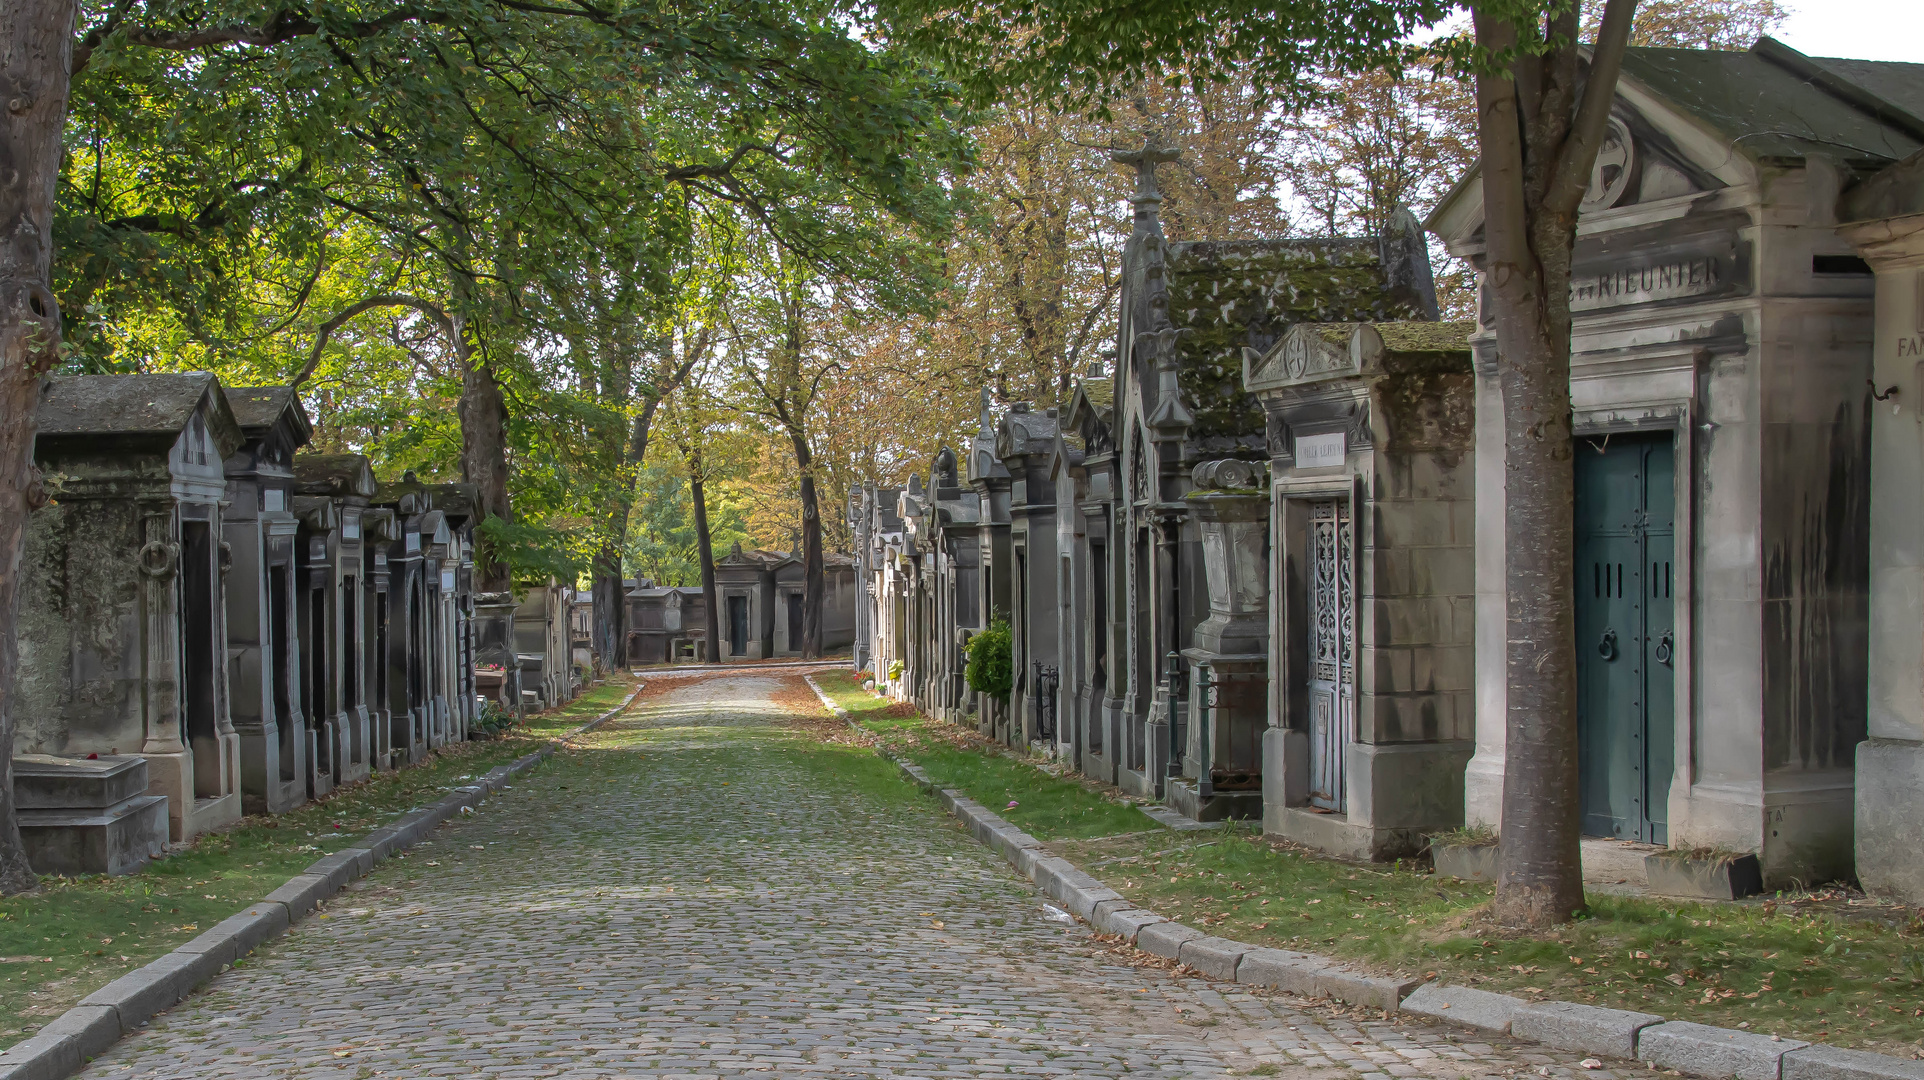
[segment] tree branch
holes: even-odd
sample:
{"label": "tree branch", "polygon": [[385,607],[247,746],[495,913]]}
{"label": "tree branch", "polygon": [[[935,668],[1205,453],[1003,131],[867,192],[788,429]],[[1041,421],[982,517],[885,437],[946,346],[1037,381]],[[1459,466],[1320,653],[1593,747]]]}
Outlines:
{"label": "tree branch", "polygon": [[401,306],[414,308],[432,318],[447,336],[456,355],[464,358],[468,352],[459,331],[452,318],[440,307],[430,301],[406,294],[384,294],[368,298],[351,305],[321,326],[309,357],[301,370],[290,382],[290,387],[296,389],[311,376],[318,364],[322,351],[334,332],[358,315],[373,308]]}
{"label": "tree branch", "polygon": [[1590,177],[1614,101],[1615,92],[1635,14],[1636,0],[1607,0],[1581,101],[1574,122],[1557,161],[1554,173],[1544,195],[1542,206],[1548,213],[1574,216],[1589,185]]}

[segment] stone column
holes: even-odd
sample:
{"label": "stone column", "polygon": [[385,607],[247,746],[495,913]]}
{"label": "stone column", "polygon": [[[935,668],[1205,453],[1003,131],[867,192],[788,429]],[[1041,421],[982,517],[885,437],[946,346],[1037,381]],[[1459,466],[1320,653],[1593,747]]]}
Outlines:
{"label": "stone column", "polygon": [[[1190,718],[1183,774],[1198,780],[1195,790],[1170,788],[1179,807],[1195,795],[1193,817],[1202,820],[1262,815],[1262,744],[1267,723],[1267,524],[1269,504],[1262,464],[1224,459],[1200,464],[1192,473],[1197,489],[1186,496],[1200,526],[1209,615],[1195,630],[1193,647],[1182,651],[1191,664]],[[1206,692],[1196,672],[1205,664],[1209,672],[1207,744],[1200,721]],[[1211,781],[1207,796],[1199,781],[1207,773]]]}
{"label": "stone column", "polygon": [[1918,857],[1918,838],[1924,835],[1924,640],[1924,168],[1916,156],[1881,175],[1854,216],[1863,218],[1841,229],[1872,265],[1877,275],[1871,450],[1868,737],[1857,749],[1854,823],[1856,872],[1865,890],[1924,904],[1924,861]]}

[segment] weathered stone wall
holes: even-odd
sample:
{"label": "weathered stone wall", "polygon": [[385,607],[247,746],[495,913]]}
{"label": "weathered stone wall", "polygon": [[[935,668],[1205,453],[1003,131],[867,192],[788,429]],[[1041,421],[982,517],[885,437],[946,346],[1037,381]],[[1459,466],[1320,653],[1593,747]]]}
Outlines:
{"label": "weathered stone wall", "polygon": [[[80,756],[90,753],[136,753],[142,749],[142,636],[137,559],[143,543],[143,509],[129,498],[62,498],[32,516],[23,558],[18,629],[20,672],[14,713],[18,727],[16,752]],[[178,688],[171,682],[149,688],[155,694],[168,698]]]}

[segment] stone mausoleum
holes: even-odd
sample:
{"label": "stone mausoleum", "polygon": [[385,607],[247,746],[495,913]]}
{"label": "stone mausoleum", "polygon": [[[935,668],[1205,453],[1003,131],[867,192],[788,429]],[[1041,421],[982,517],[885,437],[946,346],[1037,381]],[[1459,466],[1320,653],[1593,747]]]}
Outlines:
{"label": "stone mausoleum", "polygon": [[[1384,858],[1420,851],[1428,836],[1462,824],[1500,826],[1507,723],[1505,453],[1500,361],[1486,307],[1477,323],[1436,323],[1423,240],[1405,216],[1373,240],[1166,242],[1153,170],[1174,152],[1151,146],[1121,159],[1139,173],[1134,230],[1124,249],[1116,347],[1054,409],[988,402],[959,484],[952,453],[902,488],[866,486],[852,502],[867,638],[856,647],[885,691],[1194,817],[1262,816],[1267,831],[1353,857]],[[1924,901],[1915,843],[1924,832],[1924,617],[1924,384],[1924,65],[1810,58],[1767,38],[1743,51],[1632,48],[1578,224],[1571,298],[1579,783],[1572,793],[1586,835],[1632,846],[1754,853],[1765,888],[1856,877],[1868,890]],[[967,640],[998,615],[1013,625],[1018,690],[1005,702],[961,689]],[[1481,179],[1472,171],[1426,222],[1453,253],[1484,266]]]}
{"label": "stone mausoleum", "polygon": [[149,792],[166,797],[170,838],[178,842],[242,815],[240,737],[231,725],[224,583],[233,556],[225,538],[226,462],[243,444],[243,432],[214,376],[198,374],[95,376],[53,380],[42,394],[35,458],[53,500],[31,520],[21,571],[16,753],[72,757],[137,755],[146,761]]}
{"label": "stone mausoleum", "polygon": [[[287,387],[224,388],[207,373],[52,378],[42,392],[35,456],[50,502],[31,517],[21,571],[15,777],[23,834],[32,863],[41,873],[125,873],[178,843],[252,813],[279,813],[468,737],[478,707],[472,566],[473,492],[461,484],[379,483],[363,456],[299,454],[312,429],[297,394]],[[533,643],[550,706],[577,692],[565,607],[557,629]]]}

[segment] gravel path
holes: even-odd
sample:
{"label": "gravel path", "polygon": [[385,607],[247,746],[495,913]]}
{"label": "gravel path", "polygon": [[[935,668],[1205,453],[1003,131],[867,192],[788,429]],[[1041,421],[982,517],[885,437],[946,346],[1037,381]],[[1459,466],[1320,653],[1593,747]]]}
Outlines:
{"label": "gravel path", "polygon": [[1570,1055],[1481,1042],[1415,1021],[1370,1020],[1125,963],[1078,928],[1050,920],[1036,892],[870,753],[821,743],[783,725],[814,696],[792,672],[659,677],[632,711],[369,878],[90,1066],[85,1077],[253,1078],[482,1077],[1224,1077],[1474,1077],[1510,1073],[1611,1077],[1575,1069]]}

